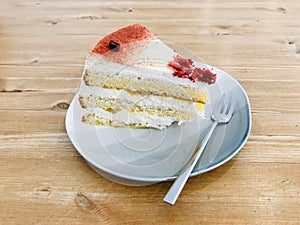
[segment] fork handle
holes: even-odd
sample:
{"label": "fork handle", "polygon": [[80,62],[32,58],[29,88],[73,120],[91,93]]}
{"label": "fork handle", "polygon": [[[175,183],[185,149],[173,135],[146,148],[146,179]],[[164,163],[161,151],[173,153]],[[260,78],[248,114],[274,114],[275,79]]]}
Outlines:
{"label": "fork handle", "polygon": [[218,122],[215,121],[209,131],[206,135],[202,142],[201,142],[197,145],[196,150],[184,168],[183,168],[173,184],[164,198],[164,201],[172,205],[174,205],[178,197],[182,190],[190,175],[196,164],[203,152],[208,142],[216,127],[218,123]]}

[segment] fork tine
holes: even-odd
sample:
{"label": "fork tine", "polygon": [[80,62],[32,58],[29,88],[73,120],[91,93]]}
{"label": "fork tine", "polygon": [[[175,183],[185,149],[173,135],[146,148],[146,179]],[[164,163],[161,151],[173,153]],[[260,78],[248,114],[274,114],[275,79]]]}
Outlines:
{"label": "fork tine", "polygon": [[214,113],[220,113],[221,112],[224,105],[224,99],[225,95],[223,94],[221,98],[219,99],[218,103],[215,107],[214,109]]}
{"label": "fork tine", "polygon": [[228,112],[227,115],[227,116],[231,117],[234,111],[235,107],[235,101],[231,101],[230,107]]}
{"label": "fork tine", "polygon": [[223,114],[226,114],[231,101],[231,96],[228,97],[228,95],[226,95],[223,103],[224,107],[222,111]]}

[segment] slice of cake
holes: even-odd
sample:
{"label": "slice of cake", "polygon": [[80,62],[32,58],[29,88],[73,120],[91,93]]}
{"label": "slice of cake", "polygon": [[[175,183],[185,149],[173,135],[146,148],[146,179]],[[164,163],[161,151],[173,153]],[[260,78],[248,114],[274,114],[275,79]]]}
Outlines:
{"label": "slice of cake", "polygon": [[83,81],[81,84],[79,92],[79,101],[82,108],[82,121],[87,124],[120,127],[131,127],[140,128],[151,127],[161,129],[171,125],[174,122],[184,123],[203,116],[204,112],[204,105],[208,100],[207,86],[216,82],[216,75],[211,70],[204,68],[202,64],[194,62],[181,56],[154,36],[145,26],[135,24],[116,31],[108,35],[99,41],[87,57],[83,74]]}

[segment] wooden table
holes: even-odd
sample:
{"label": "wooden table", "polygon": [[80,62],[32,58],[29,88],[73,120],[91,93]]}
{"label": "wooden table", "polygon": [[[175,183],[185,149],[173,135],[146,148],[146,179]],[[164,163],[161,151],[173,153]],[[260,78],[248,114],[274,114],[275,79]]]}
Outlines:
{"label": "wooden table", "polygon": [[[130,1],[113,0],[109,1],[63,1],[1,0],[0,5],[0,189],[0,224],[201,224],[300,224],[300,30],[300,5],[298,1],[244,1],[234,0],[227,3],[222,1]],[[66,111],[79,83],[87,53],[100,38],[116,29],[134,23],[143,23],[161,39],[191,49],[207,63],[226,71],[242,84],[249,96],[252,108],[253,126],[249,140],[239,154],[226,164],[212,171],[190,179],[175,206],[166,205],[162,200],[172,182],[142,187],[124,186],[107,180],[93,171],[76,151],[68,139],[64,124]]]}

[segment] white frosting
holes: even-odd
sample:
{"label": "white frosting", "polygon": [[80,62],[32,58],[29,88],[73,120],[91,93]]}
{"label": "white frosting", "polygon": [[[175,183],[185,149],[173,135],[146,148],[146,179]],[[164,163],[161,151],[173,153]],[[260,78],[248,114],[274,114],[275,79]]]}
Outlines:
{"label": "white frosting", "polygon": [[[172,49],[159,40],[152,40],[146,42],[147,47],[139,54],[134,57],[134,65],[125,65],[110,61],[101,56],[96,54],[92,54],[88,55],[86,62],[85,68],[90,71],[119,76],[120,77],[124,76],[129,77],[139,77],[142,79],[160,80],[161,81],[174,84],[180,86],[186,86],[192,88],[200,89],[206,87],[208,84],[201,82],[193,82],[186,78],[180,78],[173,75],[173,70],[168,67],[168,62],[172,61],[177,53]],[[198,67],[204,68],[205,65],[198,63],[193,63]]]}

